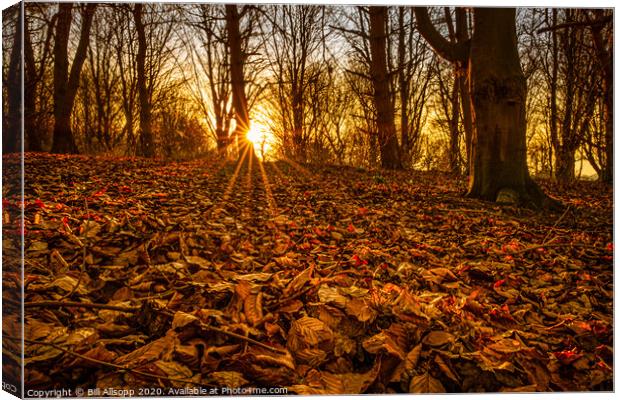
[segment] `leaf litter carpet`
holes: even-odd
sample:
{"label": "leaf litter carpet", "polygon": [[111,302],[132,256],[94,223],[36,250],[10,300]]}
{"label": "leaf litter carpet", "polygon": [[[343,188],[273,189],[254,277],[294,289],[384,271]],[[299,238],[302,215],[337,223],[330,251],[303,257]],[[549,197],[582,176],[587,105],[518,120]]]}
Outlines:
{"label": "leaf litter carpet", "polygon": [[[19,288],[20,210],[25,213],[25,378],[27,388],[162,388],[166,395],[171,388],[287,388],[288,393],[307,394],[438,392],[613,390],[613,295],[612,190],[589,181],[562,188],[544,183],[546,190],[565,204],[562,212],[542,213],[463,198],[463,180],[436,173],[366,171],[354,168],[301,166],[290,161],[260,163],[247,157],[241,164],[214,159],[189,162],[169,162],[143,159],[25,154],[25,202],[18,201],[18,157],[3,157],[3,282],[6,289]],[[4,290],[4,360],[10,366],[19,353],[15,296]]]}

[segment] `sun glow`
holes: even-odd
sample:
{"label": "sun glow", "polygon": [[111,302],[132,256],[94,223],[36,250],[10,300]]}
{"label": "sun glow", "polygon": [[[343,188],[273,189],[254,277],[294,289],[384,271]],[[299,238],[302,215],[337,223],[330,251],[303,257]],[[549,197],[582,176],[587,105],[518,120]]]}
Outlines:
{"label": "sun glow", "polygon": [[268,127],[258,122],[252,122],[250,129],[247,133],[246,137],[253,145],[255,151],[263,160],[266,157],[271,149],[271,147],[273,140],[273,136],[271,132]]}

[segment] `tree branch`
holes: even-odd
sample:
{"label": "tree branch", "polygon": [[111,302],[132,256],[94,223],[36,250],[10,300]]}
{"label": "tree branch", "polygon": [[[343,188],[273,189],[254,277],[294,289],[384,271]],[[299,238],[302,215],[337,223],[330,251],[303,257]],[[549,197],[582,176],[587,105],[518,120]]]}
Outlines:
{"label": "tree branch", "polygon": [[[129,367],[108,362],[96,359],[76,352],[59,345],[42,341],[27,339],[23,338],[24,343],[51,347],[68,354],[74,357],[79,358],[92,363],[131,373],[158,380],[165,380],[200,386],[212,387],[212,385],[185,379],[176,378],[139,371],[134,368]],[[22,338],[7,335],[3,335],[4,338],[15,341],[20,341]]]}
{"label": "tree branch", "polygon": [[611,15],[604,17],[600,19],[588,21],[576,21],[559,24],[552,26],[544,28],[539,29],[535,32],[539,34],[546,32],[558,30],[573,27],[590,27],[601,26],[611,22],[613,20]]}
{"label": "tree branch", "polygon": [[466,62],[468,58],[469,48],[469,41],[462,43],[451,43],[439,33],[431,21],[429,16],[427,7],[414,7],[418,30],[430,46],[443,58],[451,62]]}

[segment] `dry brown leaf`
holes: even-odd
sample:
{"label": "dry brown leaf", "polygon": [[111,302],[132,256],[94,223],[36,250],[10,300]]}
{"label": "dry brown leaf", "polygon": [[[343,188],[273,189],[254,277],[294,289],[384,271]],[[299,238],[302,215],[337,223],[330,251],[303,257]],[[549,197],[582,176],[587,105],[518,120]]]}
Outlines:
{"label": "dry brown leaf", "polygon": [[363,342],[363,346],[365,350],[372,354],[376,354],[382,350],[387,354],[398,358],[401,360],[405,359],[405,354],[403,350],[389,335],[384,332],[382,332],[367,339]]}
{"label": "dry brown leaf", "polygon": [[440,381],[433,377],[427,372],[423,374],[414,376],[411,380],[409,388],[409,393],[447,393],[444,387]]}
{"label": "dry brown leaf", "polygon": [[263,320],[263,316],[262,299],[263,295],[260,291],[257,295],[250,295],[245,298],[244,303],[244,313],[248,321],[252,326],[256,326],[259,322]]}
{"label": "dry brown leaf", "polygon": [[196,316],[181,311],[177,311],[174,315],[172,323],[172,329],[182,328],[190,324],[195,323],[200,321]]}
{"label": "dry brown leaf", "polygon": [[240,388],[249,383],[245,378],[242,373],[235,371],[217,371],[219,372],[214,372],[208,375],[222,387],[236,388]]}
{"label": "dry brown leaf", "polygon": [[283,293],[283,297],[288,297],[293,294],[298,292],[300,290],[311,280],[314,268],[315,266],[311,265],[305,269],[292,279],[285,289]]}
{"label": "dry brown leaf", "polygon": [[455,341],[455,337],[451,333],[444,331],[432,331],[421,341],[425,344],[435,347],[439,347],[449,343],[453,343]]}
{"label": "dry brown leaf", "polygon": [[288,334],[287,346],[291,351],[294,354],[308,348],[320,348],[326,351],[332,351],[334,344],[334,335],[331,329],[324,323],[316,318],[306,317],[302,317],[292,323],[291,328]]}

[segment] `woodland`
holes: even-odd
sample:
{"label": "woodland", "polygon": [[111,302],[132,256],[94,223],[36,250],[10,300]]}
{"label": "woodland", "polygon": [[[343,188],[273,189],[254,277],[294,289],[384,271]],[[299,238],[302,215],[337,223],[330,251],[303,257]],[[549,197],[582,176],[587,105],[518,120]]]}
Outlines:
{"label": "woodland", "polygon": [[[324,394],[613,391],[613,9],[363,6],[36,2],[3,10],[2,274],[3,288],[3,374],[32,390],[69,389],[106,396],[222,394]],[[21,371],[21,305],[24,309],[24,377]]]}

